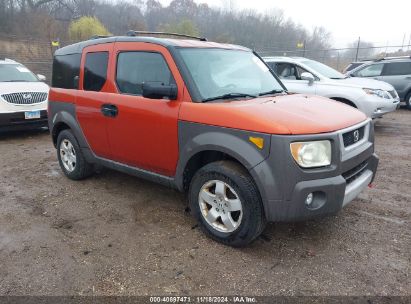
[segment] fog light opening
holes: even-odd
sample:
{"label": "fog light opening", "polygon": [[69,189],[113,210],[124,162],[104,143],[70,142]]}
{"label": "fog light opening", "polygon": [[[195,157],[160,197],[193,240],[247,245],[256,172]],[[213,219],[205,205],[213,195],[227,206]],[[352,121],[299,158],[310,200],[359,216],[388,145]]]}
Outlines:
{"label": "fog light opening", "polygon": [[306,198],[305,203],[307,207],[310,207],[312,205],[314,197],[313,193],[309,193]]}
{"label": "fog light opening", "polygon": [[326,202],[326,195],[324,192],[320,191],[316,191],[314,192],[308,193],[305,199],[304,203],[306,208],[313,211],[323,207]]}

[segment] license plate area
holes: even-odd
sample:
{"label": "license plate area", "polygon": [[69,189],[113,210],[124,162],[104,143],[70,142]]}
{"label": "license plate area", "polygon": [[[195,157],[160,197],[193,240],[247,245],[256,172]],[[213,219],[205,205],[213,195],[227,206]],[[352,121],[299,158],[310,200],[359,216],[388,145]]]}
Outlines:
{"label": "license plate area", "polygon": [[25,118],[26,120],[33,119],[39,119],[41,117],[40,112],[41,111],[28,111],[26,112],[25,113]]}

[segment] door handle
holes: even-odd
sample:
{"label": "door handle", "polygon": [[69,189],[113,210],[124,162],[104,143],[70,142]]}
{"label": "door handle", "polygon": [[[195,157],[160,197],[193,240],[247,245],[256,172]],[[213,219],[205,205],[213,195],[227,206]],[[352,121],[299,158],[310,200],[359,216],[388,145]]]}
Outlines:
{"label": "door handle", "polygon": [[103,115],[109,117],[113,117],[113,118],[117,116],[118,114],[118,110],[117,106],[116,106],[112,104],[103,104],[101,107],[101,111]]}

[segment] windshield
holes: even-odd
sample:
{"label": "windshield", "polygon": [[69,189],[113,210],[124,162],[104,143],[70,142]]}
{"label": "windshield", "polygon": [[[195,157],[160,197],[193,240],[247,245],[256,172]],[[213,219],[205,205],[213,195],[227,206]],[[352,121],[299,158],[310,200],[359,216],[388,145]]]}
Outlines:
{"label": "windshield", "polygon": [[0,64],[0,82],[37,82],[39,81],[37,77],[29,70],[25,67],[21,65],[17,64]]}
{"label": "windshield", "polygon": [[335,79],[342,79],[346,78],[346,76],[330,67],[326,65],[316,61],[310,60],[304,60],[306,61],[302,61],[302,63],[313,69],[315,71],[324,76],[328,78]]}
{"label": "windshield", "polygon": [[203,100],[219,99],[241,97],[252,97],[269,92],[273,93],[280,92],[284,90],[281,85],[271,73],[266,65],[256,56],[252,52],[239,50],[181,48],[179,51]]}

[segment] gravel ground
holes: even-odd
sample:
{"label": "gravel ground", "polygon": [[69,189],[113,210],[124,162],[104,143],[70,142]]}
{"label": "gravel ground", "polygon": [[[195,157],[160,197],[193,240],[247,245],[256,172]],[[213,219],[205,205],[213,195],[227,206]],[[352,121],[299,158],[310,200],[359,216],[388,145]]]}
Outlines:
{"label": "gravel ground", "polygon": [[140,295],[167,294],[192,295],[411,295],[410,264],[411,239],[410,232],[411,197],[411,111],[400,110],[378,121],[376,127],[376,150],[380,158],[380,168],[373,189],[368,189],[337,216],[314,221],[294,224],[269,224],[262,237],[249,247],[242,249],[229,248],[207,239],[195,225],[194,221],[185,211],[186,196],[173,190],[126,175],[108,170],[84,181],[78,182],[70,181],[61,174],[56,157],[56,152],[46,132],[27,132],[0,135],[0,295]]}

